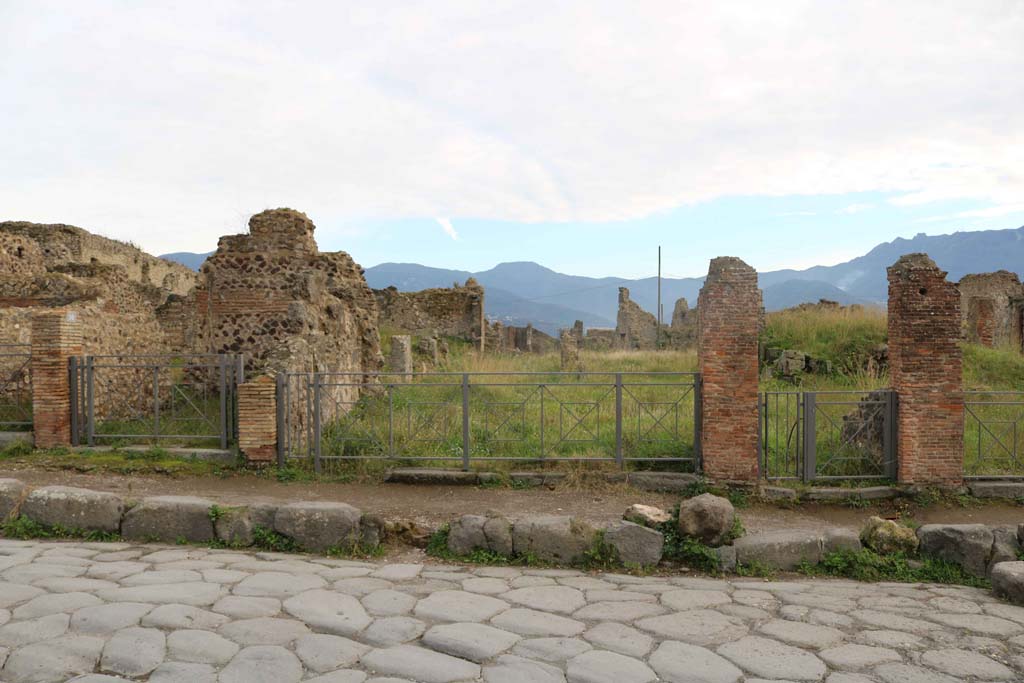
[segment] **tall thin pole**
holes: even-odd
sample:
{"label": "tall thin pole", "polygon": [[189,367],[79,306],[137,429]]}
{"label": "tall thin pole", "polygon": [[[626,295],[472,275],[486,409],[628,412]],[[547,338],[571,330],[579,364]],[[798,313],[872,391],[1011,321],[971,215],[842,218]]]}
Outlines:
{"label": "tall thin pole", "polygon": [[661,247],[659,244],[658,251],[658,268],[657,291],[657,320],[656,343],[656,347],[660,348],[661,342],[662,318],[662,304],[661,261]]}

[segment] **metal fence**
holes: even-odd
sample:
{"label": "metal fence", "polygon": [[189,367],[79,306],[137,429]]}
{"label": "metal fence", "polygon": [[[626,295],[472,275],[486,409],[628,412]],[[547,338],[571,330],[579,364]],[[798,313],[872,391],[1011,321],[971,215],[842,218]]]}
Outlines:
{"label": "metal fence", "polygon": [[31,346],[23,344],[0,344],[0,431],[25,431],[32,429]]}
{"label": "metal fence", "polygon": [[969,391],[965,393],[964,456],[964,472],[967,479],[1019,478],[1024,476],[1024,430],[1019,426],[1024,417],[1024,392],[1010,391]]}
{"label": "metal fence", "polygon": [[237,415],[236,386],[243,378],[243,362],[241,356],[208,354],[182,356],[158,355],[109,355],[72,358],[70,362],[73,444],[117,446],[134,444],[203,446],[225,448],[235,439],[237,432]]}
{"label": "metal fence", "polygon": [[868,393],[847,391],[791,392],[763,392],[760,404],[761,431],[760,436],[762,477],[772,480],[840,480],[895,479],[897,471],[895,428],[896,394],[888,390],[877,390]]}
{"label": "metal fence", "polygon": [[317,471],[324,462],[348,459],[386,459],[457,464],[465,468],[477,460],[540,461],[605,461],[619,464],[645,463],[646,468],[676,463],[675,468],[699,469],[699,373],[518,373],[415,373],[406,375],[382,373],[291,373],[278,375],[279,463],[294,459],[312,461]]}

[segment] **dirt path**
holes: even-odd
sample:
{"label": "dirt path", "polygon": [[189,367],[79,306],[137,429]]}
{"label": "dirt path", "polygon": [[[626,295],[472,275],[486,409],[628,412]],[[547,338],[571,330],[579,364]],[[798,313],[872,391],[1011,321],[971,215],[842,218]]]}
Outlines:
{"label": "dirt path", "polygon": [[[418,485],[304,482],[284,483],[252,475],[235,475],[224,477],[174,477],[162,475],[124,475],[29,468],[2,467],[0,476],[19,479],[33,486],[57,484],[114,492],[126,497],[141,497],[155,495],[197,495],[226,504],[277,503],[305,500],[320,500],[346,502],[365,511],[379,514],[388,519],[407,519],[434,526],[466,513],[481,513],[490,510],[512,517],[527,514],[560,514],[577,516],[595,523],[605,523],[618,519],[630,504],[643,503],[670,509],[679,501],[678,495],[643,492],[624,486],[609,486],[598,489],[527,489],[427,486]],[[892,515],[893,507],[853,509],[835,505],[806,504],[787,509],[761,504],[753,504],[738,512],[748,532],[778,529],[823,529],[829,527],[860,528],[868,516],[875,514]],[[1011,504],[988,504],[976,507],[937,507],[913,510],[913,516],[919,522],[1013,524],[1024,523],[1024,508]]]}

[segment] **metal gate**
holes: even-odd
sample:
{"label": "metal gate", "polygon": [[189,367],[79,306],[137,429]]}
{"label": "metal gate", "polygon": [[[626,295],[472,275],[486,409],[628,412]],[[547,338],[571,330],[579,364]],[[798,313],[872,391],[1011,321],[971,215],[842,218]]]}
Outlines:
{"label": "metal gate", "polygon": [[845,391],[799,392],[795,391],[763,392],[760,401],[760,464],[762,477],[771,480],[796,480],[805,481],[895,479],[897,472],[895,427],[896,393],[890,390],[876,390],[868,393]]}
{"label": "metal gate", "polygon": [[639,468],[699,470],[700,376],[694,373],[588,373],[534,372],[504,373],[438,373],[290,373],[278,375],[279,462],[306,460],[317,470],[330,461],[394,459],[420,463],[457,465],[467,469],[473,461],[533,461],[637,463]]}
{"label": "metal gate", "polygon": [[70,359],[72,438],[73,445],[114,446],[138,444],[226,448],[237,436],[237,412],[236,385],[243,380],[244,366],[241,356],[220,354],[176,355],[103,355]]}
{"label": "metal gate", "polygon": [[31,349],[29,345],[13,344],[0,344],[0,431],[26,431],[32,428]]}
{"label": "metal gate", "polygon": [[1024,391],[966,391],[965,395],[964,454],[964,471],[966,479],[1018,479],[1024,477],[1024,429],[1021,425],[1024,420]]}

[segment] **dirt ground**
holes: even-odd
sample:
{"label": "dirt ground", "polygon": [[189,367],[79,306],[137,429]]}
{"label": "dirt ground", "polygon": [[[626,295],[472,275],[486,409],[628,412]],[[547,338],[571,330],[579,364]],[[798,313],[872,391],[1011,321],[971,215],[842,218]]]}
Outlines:
{"label": "dirt ground", "polygon": [[[407,519],[433,527],[463,514],[492,511],[513,517],[528,514],[561,514],[581,517],[597,524],[617,520],[631,503],[643,503],[668,509],[678,503],[679,495],[644,492],[622,485],[595,488],[525,489],[387,484],[300,482],[285,483],[250,475],[204,477],[76,472],[5,466],[0,468],[0,477],[15,478],[33,486],[60,484],[113,492],[132,499],[155,495],[196,495],[229,505],[315,500],[344,502],[389,519]],[[823,529],[831,526],[859,529],[870,515],[894,516],[896,509],[892,503],[864,508],[851,508],[838,505],[801,504],[789,509],[754,502],[738,512],[748,533],[779,529]],[[940,505],[903,511],[919,522],[1010,524],[1024,523],[1024,508],[1010,503],[990,503],[965,507]]]}

